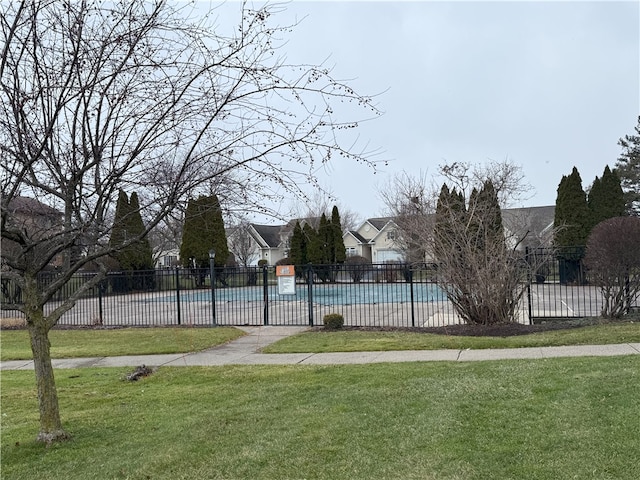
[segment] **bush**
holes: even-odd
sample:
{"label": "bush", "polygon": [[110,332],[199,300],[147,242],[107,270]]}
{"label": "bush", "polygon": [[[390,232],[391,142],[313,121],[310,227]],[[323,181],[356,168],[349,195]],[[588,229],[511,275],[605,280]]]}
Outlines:
{"label": "bush", "polygon": [[289,265],[293,265],[293,260],[289,257],[284,257],[276,262],[275,264],[276,266]]}
{"label": "bush", "polygon": [[615,217],[603,221],[594,227],[588,239],[585,260],[591,282],[600,288],[604,300],[601,313],[603,317],[616,318],[629,313],[634,300],[640,292],[640,226],[640,217]]}
{"label": "bush", "polygon": [[359,283],[364,277],[367,271],[371,270],[371,261],[364,257],[356,255],[352,255],[347,257],[344,263],[349,274],[351,278],[354,283]]}
{"label": "bush", "polygon": [[342,315],[337,313],[332,313],[324,316],[323,321],[325,329],[329,329],[333,330],[340,329],[344,326],[344,319]]}

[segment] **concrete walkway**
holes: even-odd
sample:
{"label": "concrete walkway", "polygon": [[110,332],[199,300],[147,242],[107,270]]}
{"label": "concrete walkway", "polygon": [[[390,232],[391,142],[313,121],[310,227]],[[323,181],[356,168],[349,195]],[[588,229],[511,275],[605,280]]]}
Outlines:
{"label": "concrete walkway", "polygon": [[[53,368],[113,367],[136,367],[142,365],[155,367],[164,366],[216,366],[238,364],[283,365],[287,364],[320,365],[355,364],[393,362],[462,361],[475,361],[517,359],[538,359],[560,357],[593,356],[640,355],[640,343],[601,345],[469,350],[438,350],[318,353],[272,354],[259,353],[260,349],[283,338],[305,331],[307,327],[264,326],[266,327],[238,327],[248,334],[234,341],[201,352],[177,354],[60,359],[53,360]],[[33,362],[29,360],[0,362],[0,370],[26,370],[33,369]]]}

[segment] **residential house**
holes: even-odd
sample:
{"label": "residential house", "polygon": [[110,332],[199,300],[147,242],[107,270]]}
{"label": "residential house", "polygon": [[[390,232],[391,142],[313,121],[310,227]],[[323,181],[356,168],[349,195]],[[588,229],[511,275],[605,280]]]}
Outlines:
{"label": "residential house", "polygon": [[345,245],[347,256],[359,255],[374,263],[383,263],[393,261],[402,261],[403,254],[396,241],[398,237],[398,227],[392,217],[368,218],[357,230],[346,232],[343,236],[343,241]]}
{"label": "residential house", "polygon": [[540,206],[534,207],[511,208],[502,210],[502,217],[505,234],[510,247],[522,252],[527,248],[536,248],[542,246],[551,246],[553,240],[554,230],[555,206]]}
{"label": "residential house", "polygon": [[[399,228],[392,217],[369,218],[356,230],[347,232],[342,236],[348,256],[359,255],[375,263],[383,263],[393,261],[401,261],[405,258],[402,249],[398,242]],[[555,206],[542,206],[505,209],[502,210],[503,224],[510,247],[522,251],[527,247],[535,247],[543,245],[550,245],[553,239]]]}
{"label": "residential house", "polygon": [[169,248],[167,249],[155,249],[153,254],[155,261],[155,268],[171,268],[179,266],[179,248]]}
{"label": "residential house", "polygon": [[[384,263],[404,260],[404,253],[398,241],[399,229],[393,217],[378,217],[365,220],[357,230],[347,231],[343,236],[347,256],[361,256],[374,263]],[[505,209],[502,211],[505,232],[511,247],[519,250],[540,245],[549,245],[552,240],[555,206],[550,206]],[[248,231],[255,244],[255,258],[253,265],[263,258],[270,266],[289,255],[289,240],[296,221],[313,223],[313,219],[292,220],[285,225],[267,225],[251,224]]]}
{"label": "residential house", "polygon": [[250,224],[248,231],[255,243],[255,248],[256,252],[255,259],[256,263],[261,260],[265,260],[268,265],[273,265],[279,260],[288,256],[289,252],[289,238],[286,234],[287,230],[287,225],[270,225]]}
{"label": "residential house", "polygon": [[[22,196],[18,196],[11,199],[4,208],[6,208],[7,220],[7,227],[24,231],[35,241],[46,239],[59,234],[63,224],[63,213],[54,208],[47,205],[34,198]],[[50,266],[54,267],[62,265],[63,255],[57,255],[50,261]],[[7,240],[3,240],[3,250],[10,253],[12,247],[11,242]]]}
{"label": "residential house", "polygon": [[[316,228],[320,218],[310,217],[311,218],[294,219],[283,225],[272,225],[250,224],[247,232],[253,242],[253,248],[254,252],[251,256],[252,261],[247,263],[254,265],[261,260],[266,260],[268,265],[274,265],[280,260],[289,256],[290,238],[297,221],[302,225],[309,223]],[[234,250],[232,245],[234,241],[230,241],[230,252]]]}

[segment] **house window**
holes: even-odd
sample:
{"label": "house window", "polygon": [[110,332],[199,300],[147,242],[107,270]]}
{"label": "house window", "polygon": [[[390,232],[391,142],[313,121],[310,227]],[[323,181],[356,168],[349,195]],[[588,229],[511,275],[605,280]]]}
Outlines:
{"label": "house window", "polygon": [[387,239],[390,240],[396,240],[397,238],[397,232],[394,230],[395,231],[391,231],[387,232]]}
{"label": "house window", "polygon": [[346,250],[346,254],[348,257],[357,255],[357,252],[355,247],[347,247]]}

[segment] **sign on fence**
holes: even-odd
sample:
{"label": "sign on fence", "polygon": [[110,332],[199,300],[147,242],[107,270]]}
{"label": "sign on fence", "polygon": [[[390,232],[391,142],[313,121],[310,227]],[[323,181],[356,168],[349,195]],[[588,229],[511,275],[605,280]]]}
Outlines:
{"label": "sign on fence", "polygon": [[276,275],[278,283],[278,295],[296,295],[295,286],[295,267],[292,265],[282,265],[280,266],[276,266]]}

